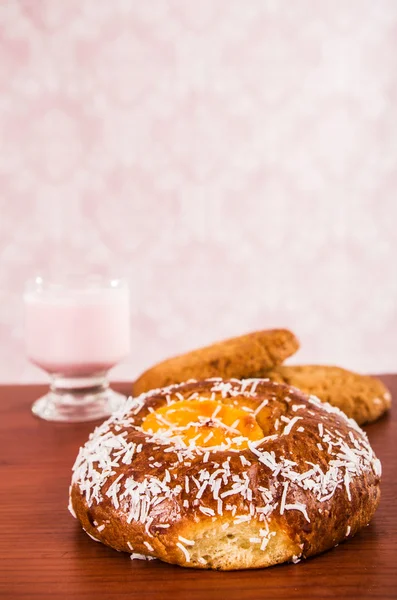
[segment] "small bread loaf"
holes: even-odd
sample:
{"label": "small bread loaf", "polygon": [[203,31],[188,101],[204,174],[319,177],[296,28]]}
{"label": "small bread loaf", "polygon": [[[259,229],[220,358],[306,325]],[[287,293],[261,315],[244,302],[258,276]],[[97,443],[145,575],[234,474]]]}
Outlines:
{"label": "small bread loaf", "polygon": [[133,384],[133,394],[137,395],[155,388],[159,388],[193,379],[200,380],[216,376],[243,378],[257,377],[262,372],[281,364],[284,360],[295,353],[299,347],[299,343],[294,334],[285,329],[274,329],[255,332],[216,343],[161,362],[143,373]]}
{"label": "small bread loaf", "polygon": [[338,409],[285,385],[257,379],[242,381],[215,379],[172,386],[130,399],[121,410],[96,429],[80,452],[75,463],[70,492],[70,510],[91,537],[118,550],[131,553],[131,558],[154,558],[187,567],[228,570],[264,567],[287,561],[295,562],[324,551],[352,536],[370,521],[379,502],[380,462],[375,456],[364,432]]}
{"label": "small bread loaf", "polygon": [[356,420],[360,425],[377,419],[389,409],[391,404],[391,396],[389,391],[379,379],[359,374],[334,366],[307,365],[303,366],[279,366],[267,372],[262,373],[262,377],[268,377],[273,381],[294,386],[309,394],[313,394],[323,401],[328,402],[342,410],[347,416]]}

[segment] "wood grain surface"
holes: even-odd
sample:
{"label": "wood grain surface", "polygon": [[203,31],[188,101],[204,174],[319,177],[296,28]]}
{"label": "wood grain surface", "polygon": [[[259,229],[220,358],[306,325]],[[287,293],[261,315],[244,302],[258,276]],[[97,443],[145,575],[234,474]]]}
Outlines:
{"label": "wood grain surface", "polygon": [[[390,414],[366,429],[372,444],[383,465],[382,500],[373,522],[353,539],[321,555],[295,565],[283,565],[261,570],[223,573],[181,568],[156,561],[131,561],[128,555],[117,552],[91,540],[67,511],[68,488],[71,475],[71,468],[80,445],[84,443],[95,424],[56,424],[39,420],[32,416],[29,405],[46,389],[39,386],[2,386],[0,392],[0,595],[3,600],[24,598],[41,600],[60,598],[75,600],[95,598],[105,599],[196,600],[235,600],[333,598],[363,599],[368,598],[397,598],[397,526],[396,515],[397,493],[397,412],[394,408]],[[397,375],[389,375],[382,377],[397,399]],[[129,389],[125,384],[116,386],[121,391]]]}

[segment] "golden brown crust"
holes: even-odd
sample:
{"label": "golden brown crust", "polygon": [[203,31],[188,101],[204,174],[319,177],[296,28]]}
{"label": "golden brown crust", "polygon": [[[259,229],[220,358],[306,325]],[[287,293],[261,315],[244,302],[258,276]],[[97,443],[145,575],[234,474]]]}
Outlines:
{"label": "golden brown crust", "polygon": [[216,343],[161,362],[143,373],[133,384],[133,392],[135,396],[153,389],[194,379],[201,380],[215,376],[243,378],[256,377],[264,370],[268,370],[280,364],[287,358],[296,352],[300,345],[294,334],[285,329],[275,329],[255,332]]}
{"label": "golden brown crust", "polygon": [[[70,507],[89,535],[115,549],[158,558],[167,562],[193,567],[224,569],[255,568],[311,556],[332,547],[352,535],[369,522],[379,502],[380,463],[374,455],[364,432],[341,412],[293,388],[264,380],[224,381],[219,379],[177,385],[129,400],[122,412],[114,415],[93,433],[76,460],[71,488]],[[256,416],[265,438],[240,451],[217,448],[185,448],[173,437],[149,434],[141,429],[144,418],[154,410],[193,396],[242,407]]]}
{"label": "golden brown crust", "polygon": [[295,336],[287,329],[261,331],[234,338],[163,361],[142,374],[133,384],[133,391],[135,395],[157,388],[193,379],[200,380],[215,376],[226,378],[235,377],[239,379],[254,377],[269,378],[273,381],[295,386],[306,393],[313,394],[339,408],[360,424],[374,421],[384,414],[391,406],[391,394],[379,379],[362,375],[334,366],[307,365],[301,366],[285,366],[280,363],[297,351],[299,344]]}
{"label": "golden brown crust", "polygon": [[389,391],[383,383],[377,378],[359,374],[334,366],[306,365],[302,366],[279,366],[269,371],[262,371],[261,376],[268,377],[273,381],[297,387],[306,393],[315,395],[323,401],[328,402],[342,410],[348,417],[353,418],[361,425],[365,423],[375,421],[389,409],[391,404],[391,396]]}

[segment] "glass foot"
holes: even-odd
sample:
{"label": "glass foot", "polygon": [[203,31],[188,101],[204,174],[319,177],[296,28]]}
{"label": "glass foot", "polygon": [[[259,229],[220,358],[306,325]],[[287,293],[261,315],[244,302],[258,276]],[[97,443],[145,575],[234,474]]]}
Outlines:
{"label": "glass foot", "polygon": [[119,409],[126,400],[127,397],[107,387],[99,390],[94,389],[76,390],[50,390],[47,394],[35,401],[32,407],[32,412],[36,416],[49,421],[70,422],[80,422],[103,419],[109,416],[113,412]]}

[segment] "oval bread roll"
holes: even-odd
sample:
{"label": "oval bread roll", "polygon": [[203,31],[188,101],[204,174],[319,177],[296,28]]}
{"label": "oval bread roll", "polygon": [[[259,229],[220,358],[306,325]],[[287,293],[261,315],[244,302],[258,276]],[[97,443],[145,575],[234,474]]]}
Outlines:
{"label": "oval bread roll", "polygon": [[285,329],[276,329],[255,332],[233,338],[168,359],[154,366],[142,374],[133,384],[133,392],[135,396],[152,389],[159,388],[193,379],[200,380],[216,376],[242,378],[256,377],[264,370],[268,370],[280,364],[298,350],[300,344],[293,333]]}

